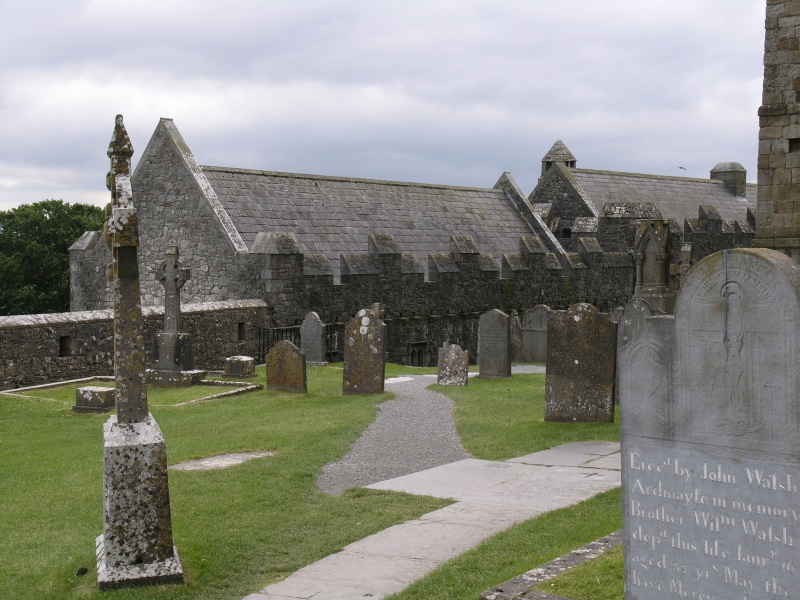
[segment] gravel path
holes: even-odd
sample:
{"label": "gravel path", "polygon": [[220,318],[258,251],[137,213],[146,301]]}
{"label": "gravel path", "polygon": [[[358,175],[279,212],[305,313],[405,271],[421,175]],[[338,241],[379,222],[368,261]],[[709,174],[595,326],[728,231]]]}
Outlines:
{"label": "gravel path", "polygon": [[[317,485],[323,492],[335,495],[351,487],[359,487],[413,473],[470,457],[457,437],[452,416],[453,401],[444,396],[425,388],[436,381],[434,376],[415,375],[386,380],[386,390],[394,393],[397,397],[381,404],[377,417],[342,460],[325,466],[322,474],[317,478]],[[522,365],[512,367],[512,373],[544,372],[543,366]]]}
{"label": "gravel path", "polygon": [[393,392],[396,397],[381,404],[377,417],[342,460],[325,466],[323,473],[316,481],[322,492],[335,495],[351,487],[358,487],[413,473],[470,457],[461,444],[456,434],[452,416],[453,401],[448,398],[425,388],[436,381],[435,377],[418,375],[399,378],[394,378],[402,381],[387,380],[385,387],[387,391]]}

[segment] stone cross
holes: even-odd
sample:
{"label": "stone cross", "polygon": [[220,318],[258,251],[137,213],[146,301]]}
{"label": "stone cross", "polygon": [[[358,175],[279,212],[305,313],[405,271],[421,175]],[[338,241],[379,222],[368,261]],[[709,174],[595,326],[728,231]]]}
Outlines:
{"label": "stone cross", "polygon": [[168,246],[165,257],[158,270],[158,278],[165,291],[164,332],[176,333],[180,331],[181,327],[180,294],[180,290],[190,277],[190,269],[183,267],[179,259],[179,251],[177,246]]}
{"label": "stone cross", "polygon": [[107,153],[111,161],[111,169],[106,179],[112,198],[111,206],[106,209],[110,216],[105,225],[105,236],[111,250],[113,259],[108,274],[113,283],[114,309],[114,355],[117,416],[119,423],[135,423],[147,421],[148,407],[145,375],[146,371],[137,251],[139,245],[137,212],[133,204],[130,178],[132,146],[123,123],[123,117],[117,114],[114,131]]}

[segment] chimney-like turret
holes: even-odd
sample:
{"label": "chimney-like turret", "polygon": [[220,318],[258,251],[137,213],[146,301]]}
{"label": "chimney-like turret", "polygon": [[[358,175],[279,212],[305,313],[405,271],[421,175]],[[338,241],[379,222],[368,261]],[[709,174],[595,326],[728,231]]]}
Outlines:
{"label": "chimney-like turret", "polygon": [[543,175],[556,163],[562,164],[568,168],[576,168],[576,159],[561,140],[557,140],[548,152],[542,159],[542,168],[541,175]]}
{"label": "chimney-like turret", "polygon": [[719,180],[723,181],[726,187],[734,196],[741,197],[746,196],[746,170],[740,163],[734,162],[724,162],[716,165],[710,172],[710,178],[713,180]]}

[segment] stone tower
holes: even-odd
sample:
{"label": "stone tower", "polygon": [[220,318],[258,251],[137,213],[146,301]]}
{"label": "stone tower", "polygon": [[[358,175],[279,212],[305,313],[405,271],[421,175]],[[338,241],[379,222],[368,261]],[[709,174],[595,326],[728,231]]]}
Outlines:
{"label": "stone tower", "polygon": [[800,260],[800,41],[797,36],[800,25],[800,1],[780,0],[767,0],[762,105],[759,110],[760,126],[758,161],[757,225],[754,246],[772,248],[783,252],[796,260]]}

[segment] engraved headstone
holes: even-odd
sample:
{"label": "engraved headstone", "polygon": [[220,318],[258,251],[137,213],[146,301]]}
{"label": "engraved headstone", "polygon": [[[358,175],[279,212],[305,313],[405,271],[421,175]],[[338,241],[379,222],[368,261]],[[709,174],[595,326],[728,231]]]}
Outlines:
{"label": "engraved headstone", "polygon": [[626,599],[649,600],[668,597],[720,599],[797,598],[800,584],[800,433],[798,350],[800,346],[800,273],[796,262],[772,250],[736,249],[711,255],[696,265],[685,279],[676,301],[675,315],[648,316],[646,308],[628,305],[620,329],[622,464]]}
{"label": "engraved headstone", "polygon": [[565,312],[558,312],[548,322],[547,366],[545,392],[545,421],[580,422],[614,422],[614,394],[616,351],[616,324],[612,322],[609,314],[599,312],[593,305],[583,303],[573,305]]}
{"label": "engraved headstone", "polygon": [[300,327],[301,348],[305,354],[307,364],[317,365],[326,364],[324,336],[324,325],[318,314],[312,311],[308,313]]}
{"label": "engraved headstone", "polygon": [[297,393],[307,393],[306,358],[304,353],[288,340],[282,340],[275,344],[266,357],[267,390],[282,391]]}
{"label": "engraved headstone", "polygon": [[510,316],[510,333],[511,355],[511,362],[521,362],[523,353],[522,328],[522,324],[516,312],[513,312]]}
{"label": "engraved headstone", "polygon": [[438,370],[437,383],[444,385],[449,385],[464,386],[468,385],[468,376],[469,354],[468,350],[462,350],[460,346],[456,344],[445,344],[439,353],[438,362]]}
{"label": "engraved headstone", "polygon": [[181,325],[180,290],[190,277],[190,269],[184,268],[179,259],[179,251],[177,246],[168,246],[165,256],[157,271],[157,277],[165,291],[164,327],[162,332],[157,333],[153,340],[153,366],[147,373],[149,383],[158,386],[189,386],[195,384],[206,375],[206,371],[196,370],[191,334],[180,331]]}
{"label": "engraved headstone", "polygon": [[113,261],[108,271],[113,283],[114,307],[114,359],[117,414],[110,417],[104,426],[103,507],[103,534],[96,538],[97,579],[100,589],[128,586],[183,581],[183,572],[172,538],[166,447],[160,428],[148,410],[145,376],[145,356],[137,252],[139,243],[136,209],[133,204],[130,180],[130,159],[133,152],[121,115],[117,115],[108,155],[112,164],[106,182],[112,194],[111,215],[106,224],[106,239],[111,249]]}
{"label": "engraved headstone", "polygon": [[510,320],[509,316],[496,308],[481,315],[479,323],[478,357],[479,373],[478,378],[500,378],[511,377],[511,367]]}
{"label": "engraved headstone", "polygon": [[345,327],[344,344],[344,361],[343,394],[365,394],[382,393],[384,389],[384,380],[386,345],[386,324],[379,318],[380,310],[379,305],[375,305],[372,309],[361,309],[356,317],[347,323]]}
{"label": "engraved headstone", "polygon": [[547,333],[548,321],[554,313],[547,305],[538,305],[533,308],[525,311],[523,319],[522,342],[522,353],[520,361],[528,363],[532,362],[539,363],[544,363],[547,359]]}

